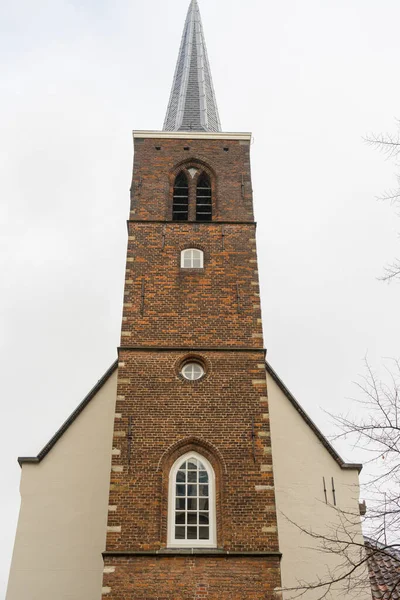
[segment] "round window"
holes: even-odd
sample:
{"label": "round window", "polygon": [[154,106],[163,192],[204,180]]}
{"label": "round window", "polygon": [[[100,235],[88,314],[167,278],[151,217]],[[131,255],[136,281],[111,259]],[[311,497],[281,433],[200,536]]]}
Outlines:
{"label": "round window", "polygon": [[199,363],[191,362],[190,363],[186,363],[183,367],[181,372],[184,378],[193,381],[200,379],[204,374],[204,369]]}

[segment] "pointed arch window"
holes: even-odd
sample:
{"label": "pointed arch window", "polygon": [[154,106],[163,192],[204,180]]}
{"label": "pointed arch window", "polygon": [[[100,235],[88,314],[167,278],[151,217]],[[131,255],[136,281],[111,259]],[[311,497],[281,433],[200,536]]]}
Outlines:
{"label": "pointed arch window", "polygon": [[212,195],[211,182],[209,177],[204,171],[199,177],[197,184],[196,197],[196,221],[212,221]]}
{"label": "pointed arch window", "polygon": [[174,183],[173,196],[173,221],[188,221],[188,216],[189,191],[188,180],[186,174],[182,171],[177,175]]}
{"label": "pointed arch window", "polygon": [[169,547],[216,547],[215,507],[215,476],[211,464],[202,456],[191,451],[177,460],[171,469],[169,485],[169,512],[168,543]]}

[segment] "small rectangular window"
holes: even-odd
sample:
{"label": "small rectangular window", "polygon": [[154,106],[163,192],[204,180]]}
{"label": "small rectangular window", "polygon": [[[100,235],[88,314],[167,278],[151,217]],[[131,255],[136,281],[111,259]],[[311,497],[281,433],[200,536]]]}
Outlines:
{"label": "small rectangular window", "polygon": [[204,256],[202,251],[198,249],[187,249],[182,251],[181,256],[181,268],[192,268],[201,269],[203,268]]}

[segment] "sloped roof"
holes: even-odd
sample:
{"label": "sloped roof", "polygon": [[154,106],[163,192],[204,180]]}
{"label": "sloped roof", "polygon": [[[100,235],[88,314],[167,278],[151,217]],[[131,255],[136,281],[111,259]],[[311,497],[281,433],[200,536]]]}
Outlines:
{"label": "sloped roof", "polygon": [[268,362],[266,362],[266,369],[269,374],[297,411],[312,430],[320,441],[339,465],[343,469],[356,469],[359,473],[362,469],[362,464],[358,463],[348,463],[344,461],[320,430],[304,410],[276,373]]}
{"label": "sloped roof", "polygon": [[386,546],[365,537],[365,544],[368,554],[368,568],[373,600],[400,600],[400,543],[395,547],[392,545]]}
{"label": "sloped roof", "polygon": [[189,7],[185,24],[176,68],[168,107],[163,129],[167,131],[201,131],[220,132],[221,128],[216,100],[207,53],[201,18],[197,0],[192,0]]}
{"label": "sloped roof", "polygon": [[[49,441],[35,457],[18,457],[19,465],[40,463],[70,426],[94,397],[101,388],[118,368],[118,360],[116,360],[90,391]],[[346,463],[340,456],[307,414],[276,373],[268,362],[266,362],[266,370],[274,380],[288,399],[312,430],[341,468],[346,469],[354,469],[361,471],[362,465],[358,463]]]}
{"label": "sloped roof", "polygon": [[85,397],[82,401],[43,448],[36,457],[18,457],[18,462],[21,466],[24,464],[40,463],[70,426],[76,419],[97,393],[116,370],[118,366],[118,361],[117,359]]}

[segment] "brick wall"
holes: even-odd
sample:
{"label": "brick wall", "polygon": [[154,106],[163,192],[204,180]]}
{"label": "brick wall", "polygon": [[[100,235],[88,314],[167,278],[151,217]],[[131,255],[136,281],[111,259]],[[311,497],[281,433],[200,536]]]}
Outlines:
{"label": "brick wall", "polygon": [[[129,236],[121,346],[147,345],[152,346],[259,347],[263,346],[254,224],[232,225],[186,223],[182,224],[171,223],[163,224],[142,222],[129,224]],[[204,253],[204,269],[180,269],[180,252],[187,247],[200,248]]]}
{"label": "brick wall", "polygon": [[246,557],[193,557],[124,557],[107,559],[108,571],[104,578],[105,597],[114,597],[120,600],[189,600],[277,600],[281,596],[273,591],[279,586],[279,562],[278,558]]}
{"label": "brick wall", "polygon": [[[279,584],[278,544],[267,396],[250,177],[249,143],[235,140],[136,139],[124,306],[119,366],[103,594],[112,600],[141,599],[246,598],[273,598],[273,591]],[[216,478],[216,505],[217,555],[208,557],[202,550],[192,557],[168,554],[167,543],[169,471],[176,460],[188,451],[195,451],[207,458],[213,467]],[[171,203],[173,182],[183,163],[206,169],[213,179],[213,223],[171,223]],[[181,270],[180,251],[188,246],[204,250],[204,269]],[[191,356],[203,363],[207,375],[198,382],[188,382],[180,374],[181,364]]]}
{"label": "brick wall", "polygon": [[[268,413],[263,352],[207,352],[195,353],[206,364],[207,374],[200,382],[189,382],[179,375],[178,366],[185,357],[193,353],[121,350],[114,441],[113,471],[111,477],[110,505],[117,507],[109,516],[109,526],[122,529],[108,533],[107,549],[122,550],[137,550],[158,549],[166,545],[167,489],[169,471],[175,459],[189,450],[195,450],[206,456],[214,466],[220,493],[218,545],[231,550],[277,550],[276,522]],[[130,417],[132,425],[132,440],[127,439]]]}
{"label": "brick wall", "polygon": [[[227,140],[187,139],[146,139],[134,138],[134,162],[131,203],[131,218],[146,220],[171,220],[172,192],[173,182],[182,165],[199,167],[203,164],[208,173],[213,174],[213,221],[253,221],[252,192],[250,166],[250,145],[249,141]],[[229,148],[228,153],[223,148]]]}

